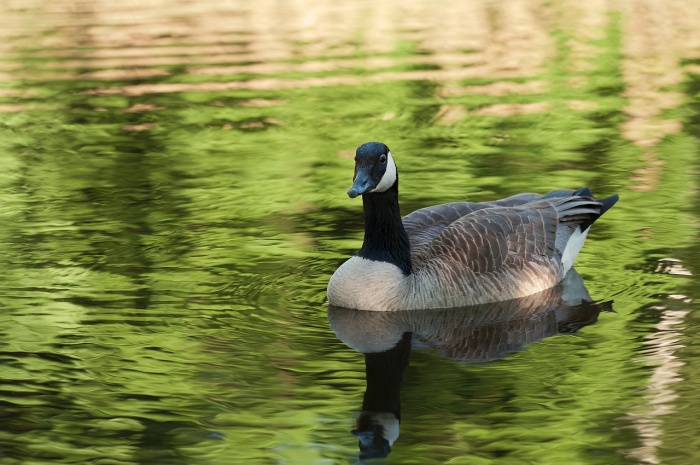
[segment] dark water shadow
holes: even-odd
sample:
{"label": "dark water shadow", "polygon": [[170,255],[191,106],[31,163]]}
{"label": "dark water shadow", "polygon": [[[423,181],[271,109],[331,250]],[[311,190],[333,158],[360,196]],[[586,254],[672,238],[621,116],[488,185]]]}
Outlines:
{"label": "dark water shadow", "polygon": [[366,386],[361,412],[351,433],[359,439],[360,460],[386,457],[399,434],[400,418],[400,391],[404,373],[409,364],[411,349],[437,349],[443,357],[462,363],[475,363],[497,360],[524,349],[527,345],[555,335],[576,333],[579,329],[597,322],[600,312],[612,311],[612,301],[596,302],[591,298],[580,275],[573,268],[561,283],[555,287],[528,297],[484,305],[446,309],[417,310],[393,312],[377,312],[354,310],[329,305],[328,316],[331,327],[337,337],[350,347],[365,355]]}

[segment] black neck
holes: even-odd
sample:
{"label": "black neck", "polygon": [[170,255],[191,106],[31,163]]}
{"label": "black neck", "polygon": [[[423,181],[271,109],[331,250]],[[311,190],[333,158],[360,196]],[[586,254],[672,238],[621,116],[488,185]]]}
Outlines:
{"label": "black neck", "polygon": [[391,188],[384,192],[366,194],[362,196],[363,200],[365,232],[363,245],[357,255],[372,260],[389,262],[396,265],[407,275],[411,273],[410,243],[401,218],[398,200],[398,179]]}
{"label": "black neck", "polygon": [[363,411],[391,412],[400,420],[400,391],[404,373],[409,364],[411,347],[412,333],[406,331],[395,347],[384,352],[365,354],[366,374],[367,387],[364,395],[362,407]]}

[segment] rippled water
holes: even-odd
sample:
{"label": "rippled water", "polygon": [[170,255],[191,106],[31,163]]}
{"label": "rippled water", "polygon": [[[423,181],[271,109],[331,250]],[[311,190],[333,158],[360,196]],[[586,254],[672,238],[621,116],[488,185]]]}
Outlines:
{"label": "rippled water", "polygon": [[[512,464],[697,464],[700,423],[699,321],[698,142],[700,135],[700,9],[690,1],[539,2],[535,1],[265,1],[130,2],[17,0],[0,3],[0,464],[94,463],[187,464],[345,464],[359,461],[358,441],[379,416],[394,436],[386,463]],[[359,248],[362,238],[361,203],[347,199],[355,147],[368,139],[387,142],[399,165],[403,214],[427,205],[461,199],[486,200],[521,192],[588,185],[600,196],[620,193],[621,200],[594,228],[576,266],[594,303],[568,304],[555,294],[518,307],[403,315],[343,313],[326,307],[324,286],[335,268]]]}

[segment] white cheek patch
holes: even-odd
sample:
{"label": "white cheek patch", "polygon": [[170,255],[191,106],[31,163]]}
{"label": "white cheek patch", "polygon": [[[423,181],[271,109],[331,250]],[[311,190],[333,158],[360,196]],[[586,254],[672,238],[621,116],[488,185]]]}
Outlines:
{"label": "white cheek patch", "polygon": [[397,176],[397,171],[395,163],[393,159],[390,150],[387,154],[387,167],[385,172],[377,186],[369,192],[383,192],[387,190],[396,182]]}
{"label": "white cheek patch", "polygon": [[398,439],[400,432],[400,425],[399,421],[394,414],[387,412],[380,412],[374,417],[375,423],[381,424],[383,428],[382,436],[386,439],[390,446],[393,446],[394,442]]}

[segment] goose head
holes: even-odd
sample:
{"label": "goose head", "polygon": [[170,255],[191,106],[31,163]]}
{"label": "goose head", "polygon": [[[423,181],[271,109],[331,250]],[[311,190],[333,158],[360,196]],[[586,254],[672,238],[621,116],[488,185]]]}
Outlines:
{"label": "goose head", "polygon": [[358,147],[356,151],[355,160],[355,169],[352,186],[347,193],[350,198],[354,198],[359,195],[384,192],[390,188],[396,183],[398,178],[396,166],[389,149],[385,144],[378,142],[368,142]]}
{"label": "goose head", "polygon": [[362,411],[355,424],[355,429],[352,430],[352,435],[358,438],[360,451],[360,460],[368,460],[374,458],[386,458],[389,454],[394,443],[398,439],[399,435],[400,422],[394,413],[387,412]]}

